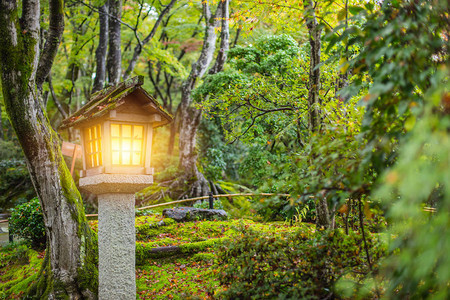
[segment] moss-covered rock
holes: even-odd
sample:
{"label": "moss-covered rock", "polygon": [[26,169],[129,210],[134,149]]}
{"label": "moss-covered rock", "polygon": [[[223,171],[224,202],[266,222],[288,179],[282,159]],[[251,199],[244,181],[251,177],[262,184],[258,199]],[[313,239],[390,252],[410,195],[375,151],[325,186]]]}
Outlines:
{"label": "moss-covered rock", "polygon": [[170,209],[163,209],[163,216],[168,217],[166,218],[171,218],[178,222],[184,222],[200,220],[225,220],[228,218],[228,214],[224,210],[216,209],[203,209],[191,207],[178,207]]}

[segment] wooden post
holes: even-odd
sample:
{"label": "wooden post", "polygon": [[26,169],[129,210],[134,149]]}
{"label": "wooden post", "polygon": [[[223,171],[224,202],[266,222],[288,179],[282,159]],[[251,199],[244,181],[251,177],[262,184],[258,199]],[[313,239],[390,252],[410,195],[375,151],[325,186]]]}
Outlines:
{"label": "wooden post", "polygon": [[209,209],[214,209],[214,200],[212,192],[210,192],[209,195]]}
{"label": "wooden post", "polygon": [[72,157],[71,167],[70,172],[73,177],[73,175],[74,169],[77,157],[78,157],[79,153],[81,158],[81,148],[79,145],[67,142],[64,142],[63,141],[61,150],[63,155],[66,156]]}

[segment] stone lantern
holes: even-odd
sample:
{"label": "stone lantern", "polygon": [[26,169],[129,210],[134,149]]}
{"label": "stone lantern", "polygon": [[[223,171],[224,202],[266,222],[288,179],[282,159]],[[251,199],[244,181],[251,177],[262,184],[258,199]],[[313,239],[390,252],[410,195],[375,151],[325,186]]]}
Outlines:
{"label": "stone lantern", "polygon": [[172,117],[164,111],[157,101],[142,88],[143,76],[138,76],[93,94],[89,102],[76,112],[62,122],[60,129],[72,127],[80,129],[83,155],[83,169],[80,175],[79,187],[98,195],[98,237],[99,259],[99,299],[135,299],[136,291],[135,274],[135,193],[153,183],[153,170],[150,163],[153,128],[167,124],[172,121]]}

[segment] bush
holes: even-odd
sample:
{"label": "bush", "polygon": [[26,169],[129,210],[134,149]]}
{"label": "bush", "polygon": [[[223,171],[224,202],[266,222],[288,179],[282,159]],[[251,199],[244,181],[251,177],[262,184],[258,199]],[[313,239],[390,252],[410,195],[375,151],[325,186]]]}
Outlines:
{"label": "bush", "polygon": [[[10,160],[0,160],[0,211],[28,201],[35,196],[35,192],[24,160],[8,159]],[[2,145],[0,142],[0,148]]]}
{"label": "bush", "polygon": [[300,221],[314,223],[315,219],[315,205],[313,200],[309,199],[304,203],[298,203],[293,204],[285,197],[275,196],[266,198],[262,198],[258,200],[252,202],[252,206],[255,210],[258,215],[262,217],[263,220],[268,221],[288,221],[292,222],[295,221],[299,222]]}
{"label": "bush", "polygon": [[37,249],[41,249],[45,247],[46,240],[45,227],[42,211],[38,198],[34,198],[26,203],[19,205],[15,208],[11,210],[11,217],[9,223],[9,229],[12,234],[21,238],[22,238],[34,248]]}
{"label": "bush", "polygon": [[[218,299],[316,299],[331,298],[335,296],[334,285],[341,277],[350,278],[359,283],[364,277],[356,274],[368,274],[369,270],[361,236],[352,230],[349,235],[344,235],[342,231],[309,233],[302,230],[292,233],[280,233],[275,236],[271,236],[255,231],[250,228],[241,228],[242,234],[239,238],[225,242],[218,253],[218,266],[220,270],[219,280],[223,288],[218,295]],[[386,249],[385,243],[374,236],[368,237],[368,242],[372,265],[375,269],[376,263],[385,253]]]}
{"label": "bush", "polygon": [[23,160],[24,157],[22,151],[21,147],[19,146],[17,142],[9,141],[0,139],[0,160]]}
{"label": "bush", "polygon": [[[209,209],[209,200],[205,200],[201,201],[194,203],[193,207],[195,208],[204,209]],[[214,199],[214,209],[220,209],[224,210],[224,207],[221,201],[221,200]]]}

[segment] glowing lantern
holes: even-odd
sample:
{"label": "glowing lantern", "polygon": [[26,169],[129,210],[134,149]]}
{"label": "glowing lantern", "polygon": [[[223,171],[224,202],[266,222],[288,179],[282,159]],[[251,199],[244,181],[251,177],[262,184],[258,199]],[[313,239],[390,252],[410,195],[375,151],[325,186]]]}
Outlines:
{"label": "glowing lantern", "polygon": [[143,82],[143,77],[136,77],[120,84],[94,94],[89,102],[78,111],[62,122],[60,129],[71,127],[80,128],[83,153],[83,171],[79,177],[93,176],[99,174],[126,174],[151,175],[153,170],[150,166],[151,146],[153,128],[169,123],[173,119],[160,106],[141,86]]}

